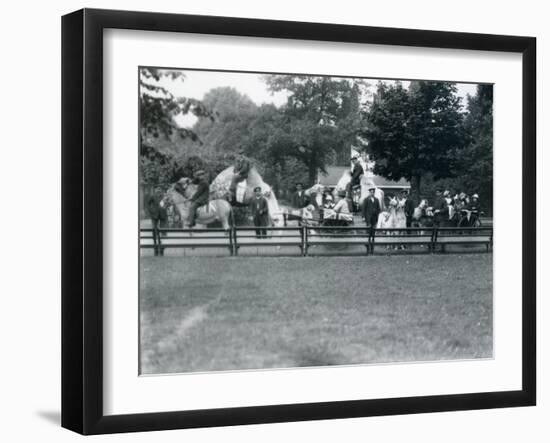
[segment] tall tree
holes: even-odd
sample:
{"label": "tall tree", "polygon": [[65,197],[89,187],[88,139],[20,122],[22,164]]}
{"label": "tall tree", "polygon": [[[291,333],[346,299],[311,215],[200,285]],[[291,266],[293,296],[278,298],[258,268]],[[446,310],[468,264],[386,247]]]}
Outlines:
{"label": "tall tree", "polygon": [[479,193],[485,210],[492,212],[493,188],[493,86],[480,84],[477,88],[475,96],[468,96],[468,113],[465,120],[465,127],[468,138],[468,142],[464,152],[464,167],[461,174],[463,178],[465,189]]}
{"label": "tall tree", "polygon": [[359,110],[361,80],[299,75],[270,75],[264,77],[270,91],[274,92],[285,91],[288,95],[287,103],[282,109],[284,121],[279,132],[280,140],[273,144],[279,146],[283,155],[295,158],[307,167],[309,184],[315,182],[319,171],[326,171],[326,165],[337,158],[348,158],[350,145],[358,142],[357,135],[361,119]]}
{"label": "tall tree", "polygon": [[422,177],[429,172],[437,179],[457,175],[460,155],[465,143],[463,122],[464,118],[455,83],[419,81],[411,83],[407,90],[399,81],[395,84],[379,83],[371,106],[367,114],[367,124],[362,134],[368,140],[368,149],[376,160],[376,173],[393,180],[404,178],[411,182],[411,195],[418,200]]}
{"label": "tall tree", "polygon": [[205,117],[199,118],[193,129],[204,145],[201,149],[201,153],[229,153],[238,151],[248,134],[248,127],[257,114],[257,106],[248,96],[240,93],[233,87],[218,87],[207,92],[202,101],[203,105],[216,116],[215,120]]}

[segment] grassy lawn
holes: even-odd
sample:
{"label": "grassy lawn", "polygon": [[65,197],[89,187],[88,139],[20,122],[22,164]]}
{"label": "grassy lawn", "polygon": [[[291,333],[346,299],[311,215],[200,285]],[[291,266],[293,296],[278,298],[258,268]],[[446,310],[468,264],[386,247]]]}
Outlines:
{"label": "grassy lawn", "polygon": [[289,258],[285,257],[229,258],[201,257],[141,257],[140,282],[141,372],[145,374],[180,372],[334,365],[492,357],[492,254],[454,255]]}

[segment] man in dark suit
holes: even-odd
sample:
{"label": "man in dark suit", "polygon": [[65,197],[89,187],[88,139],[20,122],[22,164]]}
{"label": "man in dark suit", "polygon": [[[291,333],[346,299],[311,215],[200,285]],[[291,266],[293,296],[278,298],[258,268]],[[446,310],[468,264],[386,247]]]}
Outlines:
{"label": "man in dark suit", "polygon": [[195,226],[196,214],[197,210],[199,207],[207,204],[209,199],[209,184],[206,178],[206,171],[200,170],[195,173],[195,178],[194,182],[198,185],[196,190],[190,200],[191,204],[189,210],[189,227],[191,228]]}
{"label": "man in dark suit", "polygon": [[436,191],[436,195],[434,199],[433,205],[434,215],[434,226],[440,226],[441,222],[445,220],[446,216],[448,216],[448,210],[447,203],[445,197],[442,193],[442,189],[438,188]]}
{"label": "man in dark suit", "polygon": [[[269,213],[268,204],[266,198],[262,195],[261,191],[261,187],[255,187],[254,190],[254,197],[251,201],[249,205],[253,220],[254,226],[259,227],[265,227],[269,225]],[[258,238],[267,237],[267,229],[256,229],[256,237]]]}
{"label": "man in dark suit", "polygon": [[404,189],[401,192],[402,198],[404,198],[405,199],[404,210],[406,218],[406,226],[407,228],[411,227],[414,210],[415,209],[414,204],[409,195],[409,194],[408,190]]}
{"label": "man in dark suit", "polygon": [[167,225],[167,210],[163,203],[163,192],[160,187],[155,189],[154,193],[151,194],[147,200],[146,207],[147,212],[151,220],[151,224],[153,229],[154,251],[155,256],[160,254],[163,255],[163,250],[157,243],[160,239],[158,231],[159,228],[165,228]]}
{"label": "man in dark suit", "polygon": [[302,208],[306,207],[309,203],[310,201],[309,197],[305,195],[305,190],[304,192],[302,183],[296,183],[296,191],[292,194],[291,203],[294,208]]}
{"label": "man in dark suit", "polygon": [[380,212],[380,203],[374,194],[375,190],[375,187],[370,187],[369,190],[369,194],[366,198],[363,203],[363,216],[365,220],[366,226],[371,228],[372,231],[377,225]]}
{"label": "man in dark suit", "polygon": [[151,219],[152,227],[154,228],[165,227],[167,220],[167,213],[166,209],[162,203],[163,193],[161,188],[156,188],[154,192],[148,197],[146,205],[146,209],[148,214]]}
{"label": "man in dark suit", "polygon": [[352,192],[354,186],[360,185],[360,181],[364,171],[357,155],[356,155],[351,158],[352,164],[351,175],[351,179],[347,186],[346,185],[346,190],[348,198],[353,199]]}

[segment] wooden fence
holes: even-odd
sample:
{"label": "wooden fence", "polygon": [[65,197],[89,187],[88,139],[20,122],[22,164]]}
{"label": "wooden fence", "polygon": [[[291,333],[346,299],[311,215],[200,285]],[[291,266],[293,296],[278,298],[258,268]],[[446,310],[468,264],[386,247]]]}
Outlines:
{"label": "wooden fence", "polygon": [[[405,250],[420,246],[428,253],[447,252],[447,245],[484,245],[488,253],[493,247],[493,227],[451,228],[417,228],[373,229],[365,227],[313,227],[309,226],[256,228],[252,226],[234,227],[228,230],[220,229],[188,229],[162,228],[158,229],[146,228],[140,229],[140,247],[144,249],[153,249],[156,255],[163,255],[164,250],[172,248],[220,248],[227,249],[229,255],[236,256],[242,248],[274,246],[297,247],[301,256],[311,255],[311,248],[316,246],[343,247],[352,245],[365,247],[365,255],[374,254],[376,249],[384,248],[394,251]],[[339,249],[338,254],[346,255],[345,249]]]}

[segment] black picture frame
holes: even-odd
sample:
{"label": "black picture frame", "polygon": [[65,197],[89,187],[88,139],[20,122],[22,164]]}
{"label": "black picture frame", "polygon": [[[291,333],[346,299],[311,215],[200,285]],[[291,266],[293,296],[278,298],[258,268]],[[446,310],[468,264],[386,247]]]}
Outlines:
{"label": "black picture frame", "polygon": [[[536,39],[531,37],[506,36],[342,25],[172,14],[83,9],[64,16],[62,20],[62,426],[83,434],[94,434],[343,418],[536,405],[536,104]],[[290,404],[106,416],[103,412],[103,345],[102,341],[103,283],[103,150],[102,146],[103,66],[102,31],[108,28],[307,40],[508,52],[522,54],[522,191],[523,195],[522,210],[522,389],[515,391],[493,392],[297,404]]]}

